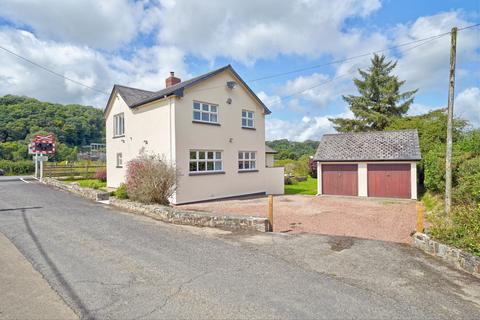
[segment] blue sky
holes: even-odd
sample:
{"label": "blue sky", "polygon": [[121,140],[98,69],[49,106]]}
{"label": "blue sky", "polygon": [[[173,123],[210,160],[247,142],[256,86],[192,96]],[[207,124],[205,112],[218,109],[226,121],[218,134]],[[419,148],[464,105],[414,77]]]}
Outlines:
{"label": "blue sky", "polygon": [[[480,22],[480,0],[454,1],[428,1],[360,0],[330,1],[292,0],[235,1],[151,0],[138,1],[116,0],[101,2],[95,0],[73,1],[45,0],[41,2],[3,0],[0,4],[0,45],[62,74],[99,90],[109,92],[114,82],[151,90],[160,90],[169,71],[175,71],[183,80],[227,64],[232,65],[273,112],[268,118],[266,135],[270,139],[287,138],[296,140],[317,139],[324,133],[334,131],[327,117],[352,116],[340,96],[356,93],[352,80],[358,68],[369,67],[369,56],[358,59],[259,81],[249,80],[380,50],[446,32],[453,26],[463,27]],[[449,35],[426,43],[418,43],[383,52],[391,59],[399,60],[395,73],[406,82],[405,89],[419,88],[410,115],[445,106],[447,99],[449,44]],[[0,94],[21,94],[52,102],[89,104],[103,109],[108,96],[77,85],[52,75],[0,50]],[[469,120],[473,126],[480,126],[480,27],[459,31],[456,94],[456,114]],[[313,89],[307,89],[321,83],[326,83]],[[293,97],[282,98],[300,92]]]}

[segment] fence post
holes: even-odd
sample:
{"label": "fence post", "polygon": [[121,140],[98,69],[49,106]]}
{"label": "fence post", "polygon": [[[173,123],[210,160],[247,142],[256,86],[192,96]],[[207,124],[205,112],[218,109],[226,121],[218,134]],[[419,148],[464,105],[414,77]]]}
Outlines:
{"label": "fence post", "polygon": [[268,195],[268,212],[269,230],[271,232],[273,232],[273,195]]}
{"label": "fence post", "polygon": [[416,232],[421,233],[425,232],[424,231],[424,223],[423,225],[424,218],[424,209],[422,204],[418,202],[417,201],[416,209],[417,213],[416,226]]}

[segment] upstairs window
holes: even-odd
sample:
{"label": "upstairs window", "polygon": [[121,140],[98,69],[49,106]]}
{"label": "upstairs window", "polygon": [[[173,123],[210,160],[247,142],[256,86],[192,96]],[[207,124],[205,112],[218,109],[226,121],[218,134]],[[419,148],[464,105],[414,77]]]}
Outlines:
{"label": "upstairs window", "polygon": [[196,121],[210,123],[218,123],[218,105],[210,104],[209,103],[197,102],[193,101],[193,121]]}
{"label": "upstairs window", "polygon": [[191,173],[200,172],[219,172],[223,171],[222,151],[212,151],[194,150],[190,150],[190,157],[189,170]]}
{"label": "upstairs window", "polygon": [[256,152],[248,151],[242,151],[238,153],[238,167],[239,171],[245,171],[256,170]]}
{"label": "upstairs window", "polygon": [[123,136],[124,134],[125,125],[124,122],[124,115],[125,114],[122,113],[114,115],[113,120],[114,118],[114,136]]}
{"label": "upstairs window", "polygon": [[242,127],[245,128],[254,128],[254,111],[242,110]]}

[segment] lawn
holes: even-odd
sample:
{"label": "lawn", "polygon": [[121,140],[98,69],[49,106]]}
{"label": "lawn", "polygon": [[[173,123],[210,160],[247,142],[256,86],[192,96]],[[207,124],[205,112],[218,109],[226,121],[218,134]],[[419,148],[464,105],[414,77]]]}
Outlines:
{"label": "lawn", "polygon": [[285,194],[293,194],[312,195],[316,195],[317,193],[317,179],[309,177],[306,181],[298,182],[297,184],[287,185],[284,186]]}
{"label": "lawn", "polygon": [[89,188],[98,189],[106,187],[106,182],[103,182],[98,179],[68,179],[63,181],[68,182],[78,182],[80,186],[80,187]]}

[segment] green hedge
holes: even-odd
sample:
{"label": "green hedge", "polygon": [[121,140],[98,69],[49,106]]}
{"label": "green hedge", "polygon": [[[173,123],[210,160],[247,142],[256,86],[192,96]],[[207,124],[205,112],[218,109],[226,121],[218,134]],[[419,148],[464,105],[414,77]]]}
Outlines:
{"label": "green hedge", "polygon": [[35,169],[34,164],[35,163],[31,160],[9,161],[11,160],[0,160],[0,169],[4,170],[6,175],[16,175],[29,174],[33,173]]}

